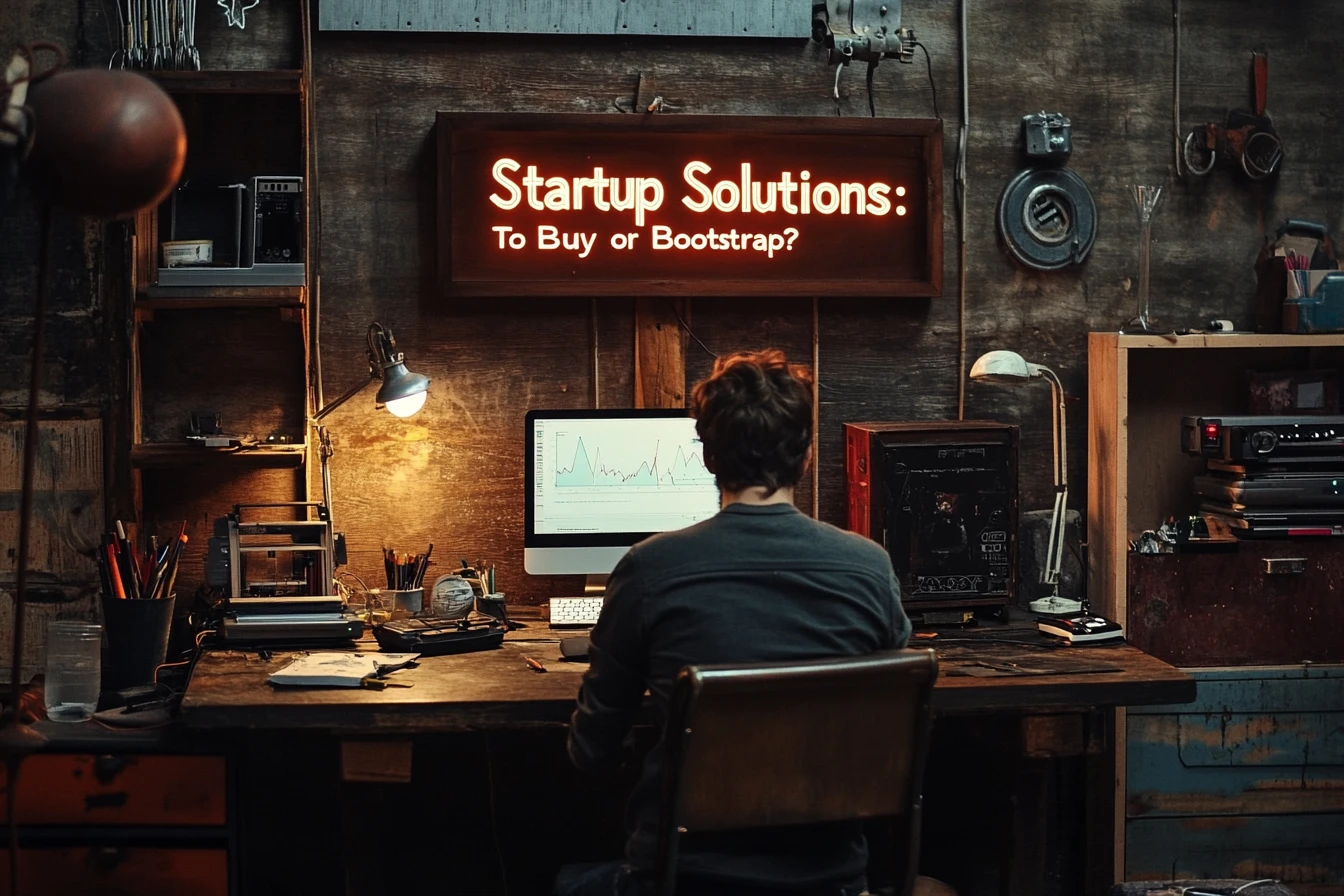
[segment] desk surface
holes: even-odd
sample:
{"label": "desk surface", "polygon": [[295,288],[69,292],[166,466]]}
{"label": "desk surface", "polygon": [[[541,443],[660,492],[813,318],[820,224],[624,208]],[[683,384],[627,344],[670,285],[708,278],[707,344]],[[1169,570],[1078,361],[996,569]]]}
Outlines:
{"label": "desk surface", "polygon": [[[557,724],[569,721],[585,664],[566,663],[559,653],[558,638],[573,635],[533,625],[510,634],[500,649],[457,656],[423,657],[418,667],[397,673],[397,678],[414,686],[387,690],[282,688],[268,684],[267,675],[289,663],[295,653],[277,651],[266,661],[255,651],[209,650],[200,658],[181,708],[181,720],[191,728],[325,729],[353,734],[371,729],[412,733]],[[912,643],[938,649],[941,671],[935,690],[935,709],[942,713],[1059,712],[1091,707],[1189,702],[1195,697],[1195,682],[1179,670],[1128,645],[1113,647],[1070,647],[1022,628],[1008,626]],[[541,674],[526,666],[525,655],[541,660],[549,671]],[[370,641],[359,649],[377,649]]]}

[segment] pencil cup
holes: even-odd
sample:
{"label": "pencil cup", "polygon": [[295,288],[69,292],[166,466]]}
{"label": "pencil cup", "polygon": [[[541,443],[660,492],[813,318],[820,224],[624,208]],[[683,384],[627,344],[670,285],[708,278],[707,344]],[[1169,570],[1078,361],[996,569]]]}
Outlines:
{"label": "pencil cup", "polygon": [[118,689],[155,682],[155,668],[165,662],[175,600],[174,595],[167,598],[153,599],[122,599],[104,596],[102,604],[107,641],[105,686],[110,689]]}
{"label": "pencil cup", "polygon": [[491,617],[501,624],[506,624],[508,620],[505,605],[505,593],[494,593],[481,595],[475,599],[478,612]]}
{"label": "pencil cup", "polygon": [[384,603],[390,603],[393,619],[402,618],[413,615],[418,615],[422,612],[423,600],[423,588],[417,589],[393,590],[383,590]]}

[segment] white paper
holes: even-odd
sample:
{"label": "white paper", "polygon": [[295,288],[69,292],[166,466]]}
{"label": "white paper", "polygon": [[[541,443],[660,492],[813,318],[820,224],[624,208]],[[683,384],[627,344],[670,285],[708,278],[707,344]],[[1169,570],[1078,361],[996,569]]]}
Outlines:
{"label": "white paper", "polygon": [[408,653],[349,653],[328,652],[310,654],[296,659],[287,666],[271,674],[268,679],[276,685],[305,686],[358,687],[363,679],[388,671],[400,668],[417,658],[420,654]]}

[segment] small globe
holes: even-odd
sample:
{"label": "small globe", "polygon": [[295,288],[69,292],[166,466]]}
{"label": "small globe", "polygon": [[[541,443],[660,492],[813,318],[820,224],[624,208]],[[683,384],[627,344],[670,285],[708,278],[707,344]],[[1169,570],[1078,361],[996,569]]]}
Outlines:
{"label": "small globe", "polygon": [[184,123],[174,102],[160,86],[145,76],[130,72],[95,69],[78,69],[59,72],[35,84],[29,91],[28,104],[34,114],[33,144],[27,165],[40,195],[52,203],[76,213],[100,217],[121,217],[162,202],[177,185],[184,167],[187,145]]}

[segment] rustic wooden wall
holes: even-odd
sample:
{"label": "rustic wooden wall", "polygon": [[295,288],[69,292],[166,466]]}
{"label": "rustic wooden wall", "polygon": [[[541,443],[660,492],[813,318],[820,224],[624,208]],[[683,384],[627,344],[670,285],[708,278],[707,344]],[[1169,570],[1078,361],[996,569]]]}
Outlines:
{"label": "rustic wooden wall", "polygon": [[[815,45],[797,41],[320,34],[314,40],[322,232],[322,358],[328,398],[363,376],[363,330],[374,318],[393,328],[413,367],[436,381],[427,409],[407,423],[375,411],[366,395],[329,417],[336,448],[333,477],[338,524],[349,534],[353,571],[373,577],[382,543],[411,549],[434,540],[438,557],[495,561],[505,590],[531,602],[573,589],[574,580],[531,580],[521,572],[522,415],[529,406],[587,406],[593,401],[588,299],[446,300],[435,291],[432,125],[436,110],[615,112],[614,99],[633,95],[640,72],[657,79],[659,91],[678,112],[832,116],[831,75]],[[1072,506],[1084,505],[1086,331],[1116,327],[1133,310],[1138,226],[1125,187],[1136,182],[1165,184],[1168,196],[1154,226],[1154,314],[1184,327],[1219,316],[1248,321],[1253,283],[1249,266],[1265,229],[1286,215],[1316,217],[1338,230],[1344,187],[1341,102],[1331,76],[1344,9],[1325,0],[1278,5],[1185,0],[1184,126],[1189,128],[1249,102],[1247,70],[1251,49],[1270,51],[1270,107],[1288,150],[1284,173],[1272,190],[1240,183],[1224,171],[1188,186],[1174,181],[1171,160],[1171,7],[1169,2],[1021,3],[979,0],[970,4],[971,106],[967,364],[988,348],[1013,348],[1060,371],[1070,393]],[[840,422],[858,419],[937,419],[956,415],[958,384],[956,221],[950,188],[960,110],[956,4],[915,1],[904,15],[930,49],[945,123],[947,176],[946,296],[931,300],[823,299],[820,314],[820,516],[840,523],[844,499]],[[1065,112],[1074,119],[1074,167],[1091,185],[1099,206],[1100,232],[1090,260],[1077,271],[1041,275],[1016,267],[996,239],[993,208],[1003,185],[1019,167],[1018,118],[1041,108]],[[126,321],[100,318],[112,297],[101,240],[108,230],[64,222],[48,381],[54,403],[105,408],[124,402],[118,381]],[[714,353],[771,343],[806,361],[812,339],[810,300],[692,299],[687,381],[704,375]],[[31,214],[19,210],[0,220],[0,343],[0,405],[20,405],[27,295],[31,289],[35,240]],[[214,24],[213,8],[201,14],[202,47],[212,68],[291,67],[298,60],[294,3],[263,0],[243,33]],[[1046,389],[968,386],[966,415],[1019,422],[1023,425],[1023,507],[1048,507],[1050,434]],[[0,36],[55,36],[94,60],[107,57],[106,12],[88,0],[72,9],[7,3],[0,13]],[[626,299],[597,302],[603,405],[632,402],[633,307]],[[922,59],[913,67],[884,62],[875,78],[878,115],[926,118],[933,108]],[[241,498],[233,482],[191,496],[201,526]],[[841,114],[868,114],[860,69],[841,78]],[[124,441],[109,420],[108,441]]]}
{"label": "rustic wooden wall", "polygon": [[[436,543],[436,555],[496,561],[504,589],[531,602],[567,591],[575,582],[531,580],[521,572],[522,416],[530,406],[584,407],[592,401],[588,299],[447,300],[434,291],[432,123],[435,111],[612,112],[615,98],[633,95],[640,72],[656,79],[660,92],[680,113],[834,115],[830,75],[816,46],[804,42],[320,34],[314,48],[322,215],[323,357],[328,394],[361,375],[362,330],[374,318],[394,328],[413,368],[435,379],[429,403],[408,425],[357,401],[330,419],[338,450],[332,467],[338,519],[351,538],[353,568],[372,574],[379,545]],[[1153,226],[1153,314],[1178,326],[1199,326],[1213,317],[1250,321],[1251,263],[1265,228],[1286,215],[1317,217],[1338,230],[1344,186],[1339,97],[1330,75],[1344,8],[1322,0],[1284,5],[1185,0],[1183,120],[1187,129],[1249,102],[1249,54],[1270,51],[1270,109],[1284,137],[1288,162],[1273,191],[1238,182],[1224,171],[1189,186],[1174,181],[1171,147],[1172,28],[1170,2],[1037,3],[979,0],[970,4],[970,108],[967,365],[984,350],[1010,347],[1059,371],[1070,396],[1069,458],[1074,472],[1073,507],[1084,506],[1086,331],[1115,328],[1132,313],[1137,275],[1137,221],[1125,188],[1134,183],[1164,184],[1169,195]],[[937,300],[823,299],[820,313],[821,517],[839,524],[844,502],[841,421],[862,419],[932,419],[956,417],[958,385],[956,224],[950,189],[960,109],[956,4],[910,2],[904,16],[931,51],[947,131],[947,295]],[[1065,112],[1075,124],[1072,166],[1090,184],[1099,208],[1100,232],[1090,260],[1076,271],[1041,275],[1015,266],[996,239],[994,212],[1000,189],[1019,168],[1020,115],[1044,108]],[[713,353],[773,343],[803,361],[811,354],[811,307],[803,300],[694,299],[690,303],[695,334]],[[1049,507],[1049,391],[969,385],[966,415],[1022,423],[1023,508]],[[631,402],[632,303],[605,299],[598,304],[603,402]],[[875,78],[878,115],[926,118],[933,111],[922,59],[912,67],[883,62]],[[868,114],[861,71],[841,78],[842,115]],[[693,340],[686,357],[688,381],[704,375],[712,358]]]}

